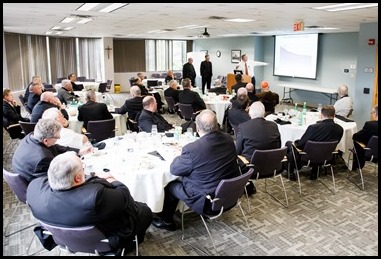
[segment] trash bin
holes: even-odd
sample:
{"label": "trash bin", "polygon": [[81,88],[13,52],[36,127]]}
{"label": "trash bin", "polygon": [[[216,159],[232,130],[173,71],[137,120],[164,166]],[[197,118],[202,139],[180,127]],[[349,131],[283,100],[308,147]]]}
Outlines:
{"label": "trash bin", "polygon": [[120,88],[121,90],[120,84],[114,84],[114,92],[116,93],[120,93]]}

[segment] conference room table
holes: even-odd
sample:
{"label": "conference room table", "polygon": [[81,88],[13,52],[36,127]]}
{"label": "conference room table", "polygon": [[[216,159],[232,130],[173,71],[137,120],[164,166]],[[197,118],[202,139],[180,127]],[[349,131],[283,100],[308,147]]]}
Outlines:
{"label": "conference room table", "polygon": [[170,164],[176,156],[181,154],[181,148],[186,144],[194,141],[196,138],[189,134],[182,134],[176,141],[175,137],[166,137],[164,134],[158,133],[154,136],[148,133],[142,132],[128,133],[122,136],[105,140],[106,145],[105,149],[96,151],[95,153],[86,155],[82,158],[85,165],[85,173],[96,172],[109,171],[116,179],[126,185],[135,201],[144,202],[151,208],[152,212],[157,213],[162,211],[164,200],[164,187],[170,182],[179,178],[170,173]]}
{"label": "conference room table", "polygon": [[[68,111],[69,117],[69,128],[78,133],[82,133],[82,131],[83,121],[79,121],[78,118],[78,105],[70,105],[65,109]],[[126,125],[127,119],[127,115],[125,114],[121,114],[111,113],[113,117],[115,120],[115,134],[116,136],[120,136],[126,133],[127,129]],[[115,107],[111,105],[112,106],[108,106],[108,108],[110,112],[114,111]]]}
{"label": "conference room table", "polygon": [[[101,83],[95,82],[86,82],[76,81],[75,84],[82,84],[84,86],[83,90],[85,91],[90,90],[94,90],[92,91],[98,92],[99,84]],[[55,84],[54,88],[55,88],[57,92],[62,86],[62,84],[60,83],[57,84]]]}
{"label": "conference room table", "polygon": [[230,95],[217,95],[214,93],[208,93],[208,95],[202,95],[202,97],[206,105],[206,108],[211,110],[215,112],[216,113],[217,121],[221,128],[223,125],[223,121],[225,113],[225,111],[229,108],[231,104],[230,99],[233,97]]}
{"label": "conference room table", "polygon": [[[298,126],[298,120],[297,115],[288,120],[292,123],[283,125],[277,124],[281,135],[281,146],[285,146],[286,141],[290,140],[294,141],[301,138],[309,125],[316,123],[316,121],[320,120],[318,112],[307,112],[305,119],[302,126]],[[351,169],[351,164],[348,165],[348,158],[350,153],[348,149],[353,147],[353,142],[352,138],[353,134],[357,132],[357,126],[356,122],[345,122],[337,118],[334,118],[334,122],[340,125],[344,129],[342,137],[336,148],[342,152],[343,152],[342,156],[348,168]],[[266,120],[274,121],[279,118],[284,121],[287,121],[283,115],[277,115],[271,114],[266,117]]]}

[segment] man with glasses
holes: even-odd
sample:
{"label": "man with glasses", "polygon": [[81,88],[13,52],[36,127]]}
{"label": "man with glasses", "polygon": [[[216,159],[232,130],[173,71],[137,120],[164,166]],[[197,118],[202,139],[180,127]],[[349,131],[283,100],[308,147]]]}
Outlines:
{"label": "man with glasses", "polygon": [[92,146],[87,146],[81,149],[67,147],[56,144],[57,140],[60,139],[60,134],[62,126],[55,120],[49,119],[40,119],[36,125],[34,131],[23,138],[16,150],[12,159],[12,167],[14,172],[22,175],[29,184],[32,180],[41,176],[46,176],[50,163],[54,157],[67,151],[75,151],[80,156],[84,155],[92,151]]}

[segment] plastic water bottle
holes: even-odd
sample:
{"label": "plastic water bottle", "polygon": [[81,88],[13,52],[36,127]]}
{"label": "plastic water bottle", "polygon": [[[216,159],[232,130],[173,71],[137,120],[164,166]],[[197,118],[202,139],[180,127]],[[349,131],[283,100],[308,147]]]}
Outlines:
{"label": "plastic water bottle", "polygon": [[236,95],[236,93],[234,89],[232,91],[232,97],[234,98]]}
{"label": "plastic water bottle", "polygon": [[298,117],[298,126],[302,126],[303,124],[303,112],[299,112]]}
{"label": "plastic water bottle", "polygon": [[303,106],[303,110],[302,111],[304,117],[306,115],[307,109],[306,102],[304,102]]}

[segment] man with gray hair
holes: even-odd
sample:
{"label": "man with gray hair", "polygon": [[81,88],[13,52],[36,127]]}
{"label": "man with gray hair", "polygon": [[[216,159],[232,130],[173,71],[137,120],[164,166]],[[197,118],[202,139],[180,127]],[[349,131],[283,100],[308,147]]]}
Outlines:
{"label": "man with gray hair", "polygon": [[152,222],[155,227],[173,231],[177,229],[173,217],[179,200],[185,202],[191,209],[199,214],[213,213],[208,205],[204,207],[206,194],[214,193],[219,182],[223,179],[228,179],[241,175],[236,161],[237,157],[232,137],[221,131],[220,133],[215,113],[210,110],[203,110],[196,118],[196,128],[200,138],[193,142],[186,145],[182,148],[181,154],[174,159],[170,167],[170,171],[173,175],[180,176],[183,180],[177,180],[169,183],[165,188],[165,196],[163,209]]}
{"label": "man with gray hair", "polygon": [[343,84],[339,86],[337,91],[339,99],[335,102],[334,106],[335,110],[335,115],[339,115],[345,117],[351,116],[350,115],[350,111],[353,110],[353,106],[351,98],[348,95],[348,86]]}
{"label": "man with gray hair", "polygon": [[126,248],[127,251],[134,248],[134,239],[137,234],[138,244],[144,241],[145,234],[152,221],[152,212],[148,206],[144,203],[134,201],[127,187],[122,183],[118,181],[109,173],[97,173],[91,176],[86,176],[84,172],[81,160],[74,152],[66,152],[55,157],[51,162],[48,172],[48,177],[40,177],[29,184],[27,191],[27,198],[33,214],[39,220],[55,225],[70,227],[81,227],[94,225],[102,231],[108,239],[112,248],[116,253],[119,249]]}
{"label": "man with gray hair", "polygon": [[78,100],[79,97],[75,95],[73,91],[73,87],[70,80],[69,79],[65,79],[61,81],[61,83],[62,87],[58,90],[57,94],[57,98],[60,99],[61,103],[63,103],[67,105],[67,103],[72,101],[74,100]]}
{"label": "man with gray hair", "polygon": [[62,127],[60,135],[60,139],[58,139],[56,143],[63,146],[67,146],[80,149],[82,146],[86,144],[91,145],[86,135],[77,133],[75,132],[71,129],[67,128],[69,123],[58,109],[54,108],[50,108],[46,110],[45,110],[42,116],[42,119],[49,119],[58,121]]}
{"label": "man with gray hair", "polygon": [[44,111],[50,108],[55,108],[58,110],[60,110],[64,117],[68,120],[69,116],[67,112],[61,102],[58,98],[54,96],[54,93],[50,92],[43,92],[40,97],[41,99],[34,107],[32,111],[31,118],[31,122],[36,122],[41,118]]}
{"label": "man with gray hair", "polygon": [[51,161],[56,156],[67,151],[75,151],[80,156],[91,152],[92,148],[91,146],[80,149],[67,147],[56,144],[57,140],[60,139],[60,135],[62,127],[56,120],[48,119],[40,119],[36,125],[34,131],[25,136],[21,141],[14,154],[12,160],[12,165],[13,171],[20,174],[29,184],[32,180],[41,176],[45,176],[48,170]]}
{"label": "man with gray hair", "polygon": [[123,106],[119,108],[115,108],[115,113],[121,114],[125,114],[128,113],[128,119],[136,120],[136,114],[141,112],[143,108],[143,98],[141,95],[141,91],[139,87],[135,85],[130,88],[130,92],[131,98],[126,100]]}
{"label": "man with gray hair", "polygon": [[152,96],[146,96],[143,100],[143,109],[139,117],[139,128],[144,131],[147,132],[151,132],[152,126],[153,125],[157,125],[157,128],[158,132],[164,132],[173,128],[173,126],[165,120],[165,118],[158,113],[157,110],[158,110],[157,105],[156,99]]}
{"label": "man with gray hair", "polygon": [[77,117],[79,121],[83,121],[83,126],[86,130],[88,121],[95,121],[100,120],[113,119],[113,115],[109,112],[106,104],[96,102],[96,95],[94,91],[93,90],[89,90],[86,94],[86,103],[78,107],[78,115]]}

